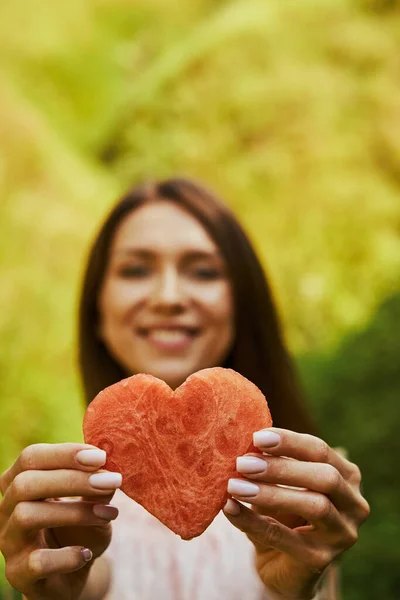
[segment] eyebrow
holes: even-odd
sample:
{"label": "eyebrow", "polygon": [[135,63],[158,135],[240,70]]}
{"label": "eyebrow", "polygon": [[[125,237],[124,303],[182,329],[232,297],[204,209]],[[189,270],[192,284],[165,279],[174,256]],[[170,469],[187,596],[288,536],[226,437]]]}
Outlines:
{"label": "eyebrow", "polygon": [[[123,247],[115,250],[115,254],[122,255],[131,256],[135,256],[146,259],[147,258],[152,258],[158,252],[145,248]],[[188,249],[182,251],[181,254],[192,259],[207,259],[211,258],[222,259],[221,253],[217,250],[216,251],[210,250],[211,251],[199,250]]]}

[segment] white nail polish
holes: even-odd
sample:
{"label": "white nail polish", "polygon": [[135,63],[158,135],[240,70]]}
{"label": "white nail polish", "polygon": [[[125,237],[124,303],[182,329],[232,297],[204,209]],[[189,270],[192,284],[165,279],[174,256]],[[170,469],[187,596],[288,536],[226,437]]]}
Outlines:
{"label": "white nail polish", "polygon": [[281,442],[281,437],[277,433],[265,430],[261,430],[253,434],[253,442],[256,447],[263,447],[268,448],[277,446]]}
{"label": "white nail polish", "polygon": [[105,464],[106,460],[106,451],[99,449],[86,449],[79,451],[76,455],[76,459],[81,465],[88,466],[101,466]]}
{"label": "white nail polish", "polygon": [[261,473],[265,471],[267,467],[267,462],[261,458],[254,457],[250,456],[244,456],[242,457],[238,457],[236,461],[236,467],[238,472],[243,473],[253,474],[257,473]]}
{"label": "white nail polish", "polygon": [[85,562],[89,562],[93,558],[93,554],[91,550],[87,548],[85,548],[81,550],[81,554]]}
{"label": "white nail polish", "polygon": [[122,475],[119,473],[107,472],[102,473],[96,473],[89,476],[88,481],[93,488],[105,490],[106,489],[115,489],[120,487],[122,483]]}
{"label": "white nail polish", "polygon": [[238,503],[231,499],[228,499],[224,507],[224,512],[230,515],[234,516],[238,516],[240,513],[240,507]]}
{"label": "white nail polish", "polygon": [[111,505],[97,504],[93,506],[93,511],[94,515],[104,520],[108,521],[116,519],[119,513],[117,507]]}
{"label": "white nail polish", "polygon": [[239,479],[229,479],[227,491],[232,495],[245,496],[256,496],[260,491],[259,486],[253,483]]}

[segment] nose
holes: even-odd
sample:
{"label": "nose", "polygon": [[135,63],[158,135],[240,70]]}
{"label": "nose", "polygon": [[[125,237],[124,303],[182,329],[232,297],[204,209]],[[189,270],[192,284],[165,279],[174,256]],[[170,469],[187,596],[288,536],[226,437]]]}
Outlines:
{"label": "nose", "polygon": [[155,282],[152,292],[151,303],[153,310],[165,314],[178,314],[185,310],[187,299],[179,274],[175,269],[170,268],[164,270],[159,276]]}

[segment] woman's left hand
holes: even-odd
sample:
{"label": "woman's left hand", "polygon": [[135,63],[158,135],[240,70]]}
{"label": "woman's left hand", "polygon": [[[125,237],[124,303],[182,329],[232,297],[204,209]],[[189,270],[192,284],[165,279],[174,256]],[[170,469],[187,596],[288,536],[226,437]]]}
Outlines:
{"label": "woman's left hand", "polygon": [[358,530],[369,514],[369,505],[360,492],[361,477],[359,468],[330,447],[319,438],[282,429],[270,428],[254,433],[254,445],[266,454],[250,454],[238,458],[237,469],[243,478],[229,480],[228,492],[238,499],[252,505],[252,510],[230,498],[224,510],[230,522],[248,535],[256,550],[256,565],[259,576],[268,590],[283,599],[304,600],[314,598],[316,586],[325,568],[340,554],[355,543],[358,537]]}

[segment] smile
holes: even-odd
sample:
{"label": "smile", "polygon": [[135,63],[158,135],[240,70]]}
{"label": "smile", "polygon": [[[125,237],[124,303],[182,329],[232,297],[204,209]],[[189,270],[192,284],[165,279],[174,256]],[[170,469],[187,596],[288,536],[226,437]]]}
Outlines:
{"label": "smile", "polygon": [[139,336],[145,339],[159,350],[165,350],[169,351],[178,350],[183,350],[189,347],[193,341],[200,333],[200,329],[192,327],[155,327],[153,328],[138,328],[137,332]]}

